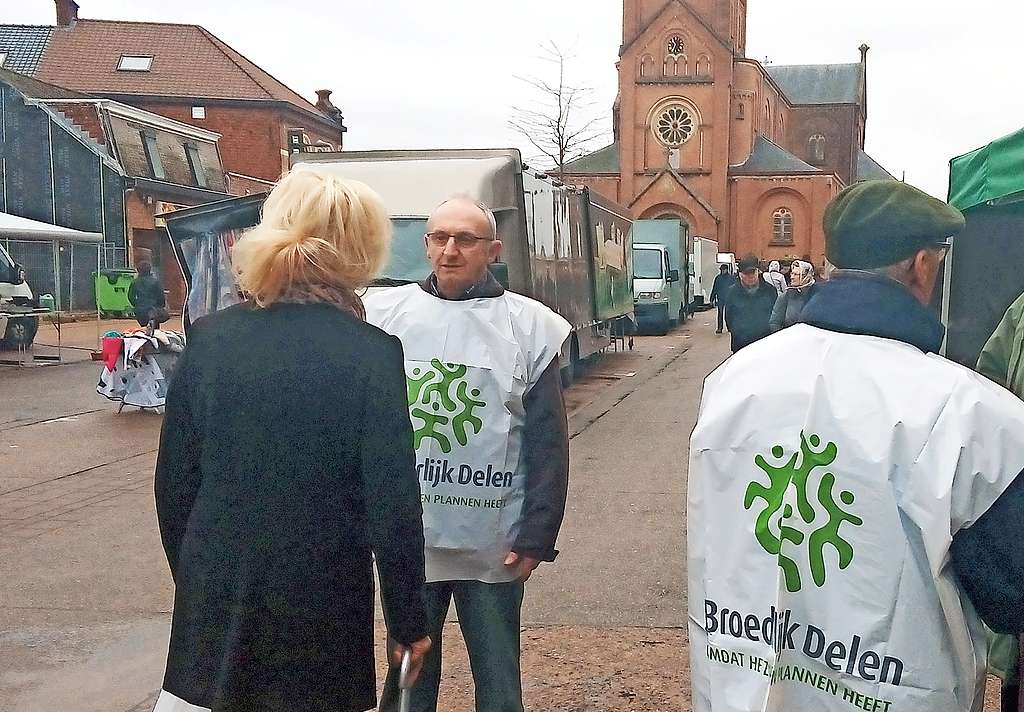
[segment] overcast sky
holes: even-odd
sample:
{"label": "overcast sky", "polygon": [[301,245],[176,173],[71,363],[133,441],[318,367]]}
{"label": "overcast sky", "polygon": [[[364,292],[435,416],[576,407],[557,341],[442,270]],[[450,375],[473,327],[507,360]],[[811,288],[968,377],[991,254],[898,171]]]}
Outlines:
{"label": "overcast sky", "polygon": [[[577,81],[595,88],[595,100],[609,111],[616,91],[615,63],[621,38],[620,0],[458,0],[306,0],[300,3],[265,0],[225,3],[208,0],[79,0],[81,17],[199,23],[309,99],[319,87],[334,89],[333,101],[343,109],[349,129],[346,149],[526,146],[507,126],[511,106],[530,104],[533,91],[515,76],[539,75],[551,68],[538,59],[540,44],[551,39],[576,53],[570,69]],[[1019,90],[1024,3],[1016,0],[749,0],[748,56],[778,64],[858,61],[858,45],[870,44],[867,150],[893,173],[943,198],[946,193],[950,158],[1024,126],[1024,94]],[[4,2],[0,22],[54,24],[54,5],[47,0]]]}

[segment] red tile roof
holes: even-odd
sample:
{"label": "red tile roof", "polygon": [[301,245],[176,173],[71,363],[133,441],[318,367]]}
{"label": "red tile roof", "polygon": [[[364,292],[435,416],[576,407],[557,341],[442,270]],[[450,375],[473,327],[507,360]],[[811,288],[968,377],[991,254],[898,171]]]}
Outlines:
{"label": "red tile roof", "polygon": [[[123,95],[175,96],[195,98],[283,101],[303,110],[325,116],[314,105],[200,26],[180,24],[79,19],[71,28],[56,28],[34,77],[38,79],[92,94]],[[123,71],[117,69],[121,55],[153,56],[149,72]]]}

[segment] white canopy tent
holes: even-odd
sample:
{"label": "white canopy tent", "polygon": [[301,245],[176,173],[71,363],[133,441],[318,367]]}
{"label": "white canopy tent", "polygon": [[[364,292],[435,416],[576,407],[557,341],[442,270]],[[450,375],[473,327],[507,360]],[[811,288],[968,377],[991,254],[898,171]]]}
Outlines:
{"label": "white canopy tent", "polygon": [[[55,314],[47,308],[19,306],[8,303],[0,304],[0,319],[5,329],[8,319],[38,318],[47,314],[51,317],[57,332],[57,353],[55,357],[35,353],[34,359],[40,361],[63,361],[63,354],[60,313],[65,307],[60,277],[63,246],[68,245],[91,252],[94,245],[96,257],[95,264],[98,272],[103,241],[102,233],[82,231],[0,212],[0,245],[4,246],[8,255],[16,260],[17,250],[11,250],[20,243],[30,243],[37,246],[41,243],[48,243],[52,246],[47,252],[44,244],[41,249],[47,256],[42,259],[45,263],[52,259],[53,291]],[[21,366],[24,362],[24,347],[20,347],[18,360],[14,362]],[[74,272],[75,250],[69,249],[72,276]],[[99,311],[97,307],[97,348],[99,343]],[[6,280],[2,269],[5,265],[0,265],[0,280]],[[0,359],[0,363],[12,363],[8,360]],[[40,247],[32,248],[39,255]],[[29,249],[25,244],[22,249]],[[0,329],[0,337],[4,331]]]}
{"label": "white canopy tent", "polygon": [[26,241],[74,242],[79,243],[102,243],[104,236],[100,233],[80,231],[22,217],[0,212],[0,239]]}

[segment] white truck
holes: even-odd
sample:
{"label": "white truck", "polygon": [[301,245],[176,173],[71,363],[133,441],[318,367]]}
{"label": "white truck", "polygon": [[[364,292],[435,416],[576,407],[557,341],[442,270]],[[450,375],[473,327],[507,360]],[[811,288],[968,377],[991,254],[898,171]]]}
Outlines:
{"label": "white truck", "polygon": [[0,343],[8,347],[29,346],[33,341],[38,330],[38,316],[16,316],[17,311],[35,306],[33,293],[25,278],[25,270],[13,260],[0,242]]}
{"label": "white truck", "polygon": [[693,240],[693,251],[690,261],[691,296],[692,300],[690,308],[691,312],[702,311],[710,307],[710,297],[715,279],[719,273],[718,252],[718,242],[707,238],[696,236]]}

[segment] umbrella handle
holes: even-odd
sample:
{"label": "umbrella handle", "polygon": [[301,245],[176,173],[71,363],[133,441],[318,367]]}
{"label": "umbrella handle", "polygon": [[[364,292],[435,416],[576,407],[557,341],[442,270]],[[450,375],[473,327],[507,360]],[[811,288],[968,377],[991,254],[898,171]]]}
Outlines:
{"label": "umbrella handle", "polygon": [[410,671],[411,673],[412,655],[411,650],[407,649],[403,652],[399,670],[399,674],[398,687],[403,690],[411,689],[412,685],[409,681]]}
{"label": "umbrella handle", "polygon": [[412,650],[406,649],[403,653],[399,670],[398,686],[399,688],[399,708],[400,712],[409,712],[411,707],[411,689],[413,685],[410,680],[410,676],[412,660]]}

